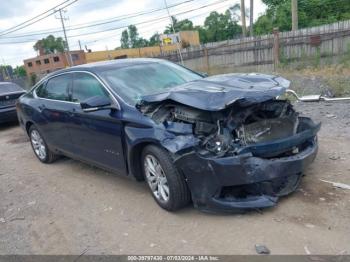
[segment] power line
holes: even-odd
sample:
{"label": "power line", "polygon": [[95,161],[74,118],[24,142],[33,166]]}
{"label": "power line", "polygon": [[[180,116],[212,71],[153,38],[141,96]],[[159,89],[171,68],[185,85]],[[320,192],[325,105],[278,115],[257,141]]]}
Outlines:
{"label": "power line", "polygon": [[67,0],[54,7],[49,9],[38,15],[17,25],[9,28],[5,30],[0,32],[0,34],[1,34],[16,28],[29,22],[49,12],[52,10],[53,10],[58,7],[70,1],[71,0]]}
{"label": "power line", "polygon": [[[159,22],[164,20],[168,20],[167,16],[162,19],[160,19],[155,22],[151,23],[150,24],[140,28],[142,29],[137,31],[141,34],[147,33],[152,31],[154,32],[158,31],[154,29],[154,28],[146,30],[142,30],[143,28],[155,25],[155,24],[159,24]],[[107,39],[120,37],[122,35],[120,32],[119,34],[111,36],[100,38],[91,41],[85,42],[84,41],[85,46],[86,44],[90,44]],[[209,14],[207,13],[209,12],[202,12],[202,13],[192,16],[181,18],[181,20],[186,19],[191,19],[201,17]],[[216,8],[227,8],[232,4],[227,4],[219,7]],[[214,11],[215,10],[210,10],[210,12]],[[73,45],[76,46],[78,45]],[[139,27],[138,29],[140,29]]]}
{"label": "power line", "polygon": [[[53,10],[53,12],[48,14],[43,17],[36,20],[28,24],[21,26],[20,27],[4,33],[0,33],[0,36],[6,35],[11,33],[14,32],[18,31],[29,26],[38,22],[52,15],[53,15],[59,11],[60,10]],[[73,0],[73,2],[69,3],[66,5],[59,8],[63,9],[69,6],[78,1],[79,0]],[[51,9],[47,11],[43,13],[46,13],[52,11],[52,9]],[[65,2],[69,1],[71,0],[68,0]],[[32,20],[36,18],[31,19]],[[63,4],[59,5],[60,6]]]}
{"label": "power line", "polygon": [[[84,33],[76,35],[71,35],[68,37],[73,37],[71,38],[77,37],[94,34],[100,33],[117,30],[120,29],[126,28],[130,25],[125,25],[127,26],[121,26],[107,29],[103,30],[86,33]],[[182,12],[174,14],[172,15],[175,16],[188,13],[201,9],[220,3],[230,1],[228,0],[220,0],[210,4],[204,5],[199,7]],[[144,24],[157,21],[160,19],[168,18],[168,16],[162,16],[164,17],[160,17],[145,21],[137,23],[133,23],[133,25],[137,25]]]}
{"label": "power line", "polygon": [[[70,31],[77,30],[85,28],[93,27],[107,24],[117,22],[128,19],[133,18],[147,14],[149,14],[164,10],[167,8],[157,8],[159,9],[155,9],[145,12],[140,12],[123,15],[108,19],[110,21],[102,20],[98,20],[94,22],[78,24],[74,25],[71,26],[66,28],[66,31]],[[48,29],[44,31],[39,31],[28,34],[3,37],[0,39],[11,39],[24,37],[56,33],[60,32],[62,31],[58,28],[54,28],[56,29]],[[185,3],[193,2],[195,0],[188,0],[181,2],[171,5],[169,5],[169,8],[172,8],[181,5]],[[1,33],[0,36],[2,36]],[[74,27],[77,26],[79,27]],[[48,31],[51,30],[53,31]]]}
{"label": "power line", "polygon": [[[69,38],[73,38],[88,35],[101,33],[105,32],[118,30],[121,29],[126,28],[130,25],[126,25],[122,26],[110,28],[103,30],[85,33],[74,35],[68,35]],[[184,14],[199,10],[210,6],[217,5],[217,4],[229,1],[230,0],[220,0],[213,3],[200,6],[196,8],[181,12],[172,15],[176,16]],[[156,22],[163,19],[167,19],[169,17],[167,16],[162,16],[164,17],[159,17],[141,22],[135,23],[132,24],[134,25],[138,25],[145,24],[153,22]],[[25,43],[39,40],[37,39],[31,40],[22,41],[14,42],[0,42],[0,46],[2,44],[14,44]]]}
{"label": "power line", "polygon": [[[218,7],[214,7],[217,9],[212,9],[208,11],[198,14],[191,16],[186,16],[181,19],[191,19],[208,15],[208,12],[211,12],[218,9],[229,7],[232,4],[226,4]],[[120,34],[114,35],[114,37],[108,36],[110,37],[106,37],[91,41],[85,42],[83,43],[84,45],[94,43],[105,39],[116,38],[121,36],[121,32]],[[159,23],[159,21],[157,21],[150,24],[145,26],[146,27],[141,27],[141,29],[139,32],[143,34],[147,32],[153,31],[157,31],[154,29],[142,30],[142,28],[148,27]],[[16,56],[6,60],[12,61],[21,60],[22,60],[22,57]],[[167,20],[168,18],[166,17],[161,20]],[[31,41],[36,41],[39,39],[34,39]],[[22,55],[27,54],[27,52],[23,53],[22,54]],[[20,41],[19,44],[24,42]],[[25,42],[23,43],[27,43],[29,42]],[[76,46],[78,45],[74,45],[72,46]],[[0,44],[1,46],[1,42]]]}

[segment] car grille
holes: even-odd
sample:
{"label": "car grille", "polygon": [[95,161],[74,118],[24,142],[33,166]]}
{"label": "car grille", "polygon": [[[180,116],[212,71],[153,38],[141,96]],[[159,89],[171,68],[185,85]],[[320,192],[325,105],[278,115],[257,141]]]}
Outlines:
{"label": "car grille", "polygon": [[10,99],[8,100],[3,100],[1,101],[0,99],[0,107],[5,107],[15,105],[16,101],[16,99]]}
{"label": "car grille", "polygon": [[17,100],[22,94],[23,93],[15,93],[17,94],[1,95],[0,96],[0,108],[14,106]]}

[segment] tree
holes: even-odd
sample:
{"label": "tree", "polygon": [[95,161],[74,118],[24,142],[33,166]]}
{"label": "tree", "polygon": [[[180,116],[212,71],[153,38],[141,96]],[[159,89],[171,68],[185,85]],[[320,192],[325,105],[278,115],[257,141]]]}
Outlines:
{"label": "tree", "polygon": [[141,38],[137,38],[135,44],[134,42],[133,48],[140,48],[149,46],[149,41],[147,39]]}
{"label": "tree", "polygon": [[148,40],[141,37],[139,37],[138,30],[136,26],[134,25],[129,25],[127,29],[122,32],[121,40],[121,47],[122,49],[133,48],[139,48],[149,46],[149,42]]}
{"label": "tree", "polygon": [[[350,19],[350,0],[298,0],[298,20],[299,28],[303,28],[322,25],[339,21]],[[291,0],[261,0],[267,5],[267,9],[264,15],[259,17],[254,25],[256,34],[264,34],[271,33],[274,27],[278,27],[280,31],[290,31],[292,28],[292,23]]]}
{"label": "tree", "polygon": [[[228,9],[224,14],[220,14],[215,11],[210,13],[210,15],[205,19],[204,26],[206,36],[205,37],[205,42],[212,42],[221,41],[229,39],[233,39],[236,36],[240,34],[241,27],[236,23],[238,22],[232,20],[231,14]],[[202,38],[203,40],[203,35]]]}
{"label": "tree", "polygon": [[50,54],[59,52],[63,52],[67,46],[67,44],[63,39],[62,37],[57,37],[57,38],[52,35],[47,36],[47,37],[37,41],[33,47],[35,51],[43,50],[44,54]]}
{"label": "tree", "polygon": [[160,39],[160,35],[157,33],[156,33],[152,35],[149,41],[149,46],[159,46],[161,42]]}
{"label": "tree", "polygon": [[137,44],[139,40],[139,36],[137,28],[135,25],[129,25],[128,28],[129,37],[130,41],[130,45],[132,48],[136,48],[137,46]]}
{"label": "tree", "polygon": [[2,76],[2,78],[8,80],[6,79],[11,79],[11,78],[13,74],[13,69],[11,65],[0,65],[0,76]]}
{"label": "tree", "polygon": [[14,70],[14,74],[18,76],[19,77],[25,77],[26,75],[26,71],[24,66],[23,65],[21,66],[17,66]]}
{"label": "tree", "polygon": [[[172,16],[171,18],[173,23],[175,32],[186,31],[192,30],[194,29],[193,22],[187,19],[182,20],[178,21],[175,16]],[[164,34],[173,34],[172,24],[169,24],[166,28],[164,32]]]}
{"label": "tree", "polygon": [[120,39],[121,43],[121,47],[122,49],[126,49],[130,47],[129,44],[129,37],[128,30],[124,30],[122,33],[121,40]]}

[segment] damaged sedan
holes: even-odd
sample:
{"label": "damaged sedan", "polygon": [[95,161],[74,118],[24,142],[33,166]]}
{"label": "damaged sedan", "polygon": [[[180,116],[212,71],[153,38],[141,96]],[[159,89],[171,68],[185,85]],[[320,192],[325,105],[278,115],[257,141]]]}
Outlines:
{"label": "damaged sedan", "polygon": [[299,116],[289,101],[281,98],[289,88],[290,82],[278,76],[258,74],[233,74],[205,77],[184,67],[166,61],[154,59],[126,59],[114,61],[82,65],[59,71],[48,76],[35,85],[30,92],[20,98],[17,110],[19,121],[29,137],[35,154],[42,163],[51,163],[61,155],[77,159],[112,172],[125,175],[140,181],[146,181],[155,200],[163,208],[170,211],[178,210],[191,202],[198,208],[205,211],[241,211],[275,206],[279,198],[296,190],[307,166],[314,160],[317,153],[317,133],[321,127],[309,118]]}

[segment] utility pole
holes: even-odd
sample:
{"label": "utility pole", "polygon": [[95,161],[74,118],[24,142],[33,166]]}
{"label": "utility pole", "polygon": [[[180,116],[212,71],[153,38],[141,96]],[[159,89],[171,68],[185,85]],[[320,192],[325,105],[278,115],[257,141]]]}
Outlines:
{"label": "utility pole", "polygon": [[294,31],[298,30],[298,1],[296,0],[292,0],[291,2],[292,18],[292,31]]}
{"label": "utility pole", "polygon": [[240,4],[241,11],[241,15],[242,27],[242,31],[243,37],[246,37],[246,22],[245,7],[245,0],[241,0],[241,6]]}
{"label": "utility pole", "polygon": [[[167,2],[167,0],[164,0],[164,3],[166,7],[169,18],[171,22],[171,25],[174,36],[176,36],[176,32],[175,32],[173,20],[170,14]],[[181,62],[182,65],[184,65],[183,59],[180,47],[179,45],[180,39],[176,39],[178,40],[176,43],[177,47]]]}
{"label": "utility pole", "polygon": [[82,50],[81,41],[79,40],[78,39],[79,49]]}
{"label": "utility pole", "polygon": [[[65,39],[67,52],[65,53],[68,54],[68,60],[67,58],[68,62],[69,66],[73,66],[73,63],[70,53],[69,45],[66,33],[65,25],[64,24],[64,20],[65,20],[67,19],[63,17],[62,13],[62,9],[59,9],[59,13],[60,15],[59,19],[61,20],[62,26],[63,31]],[[67,55],[65,56],[67,57]]]}
{"label": "utility pole", "polygon": [[254,15],[254,0],[250,0],[250,36],[253,37],[253,31]]}

